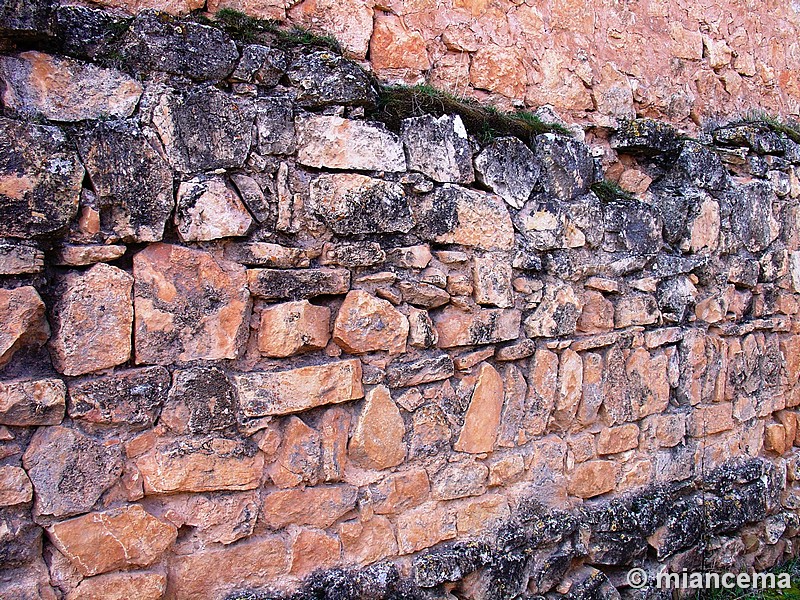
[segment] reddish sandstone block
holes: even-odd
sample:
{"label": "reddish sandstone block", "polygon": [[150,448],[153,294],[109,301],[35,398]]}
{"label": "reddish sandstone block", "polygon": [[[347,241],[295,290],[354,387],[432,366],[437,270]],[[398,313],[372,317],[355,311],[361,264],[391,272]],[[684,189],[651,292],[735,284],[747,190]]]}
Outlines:
{"label": "reddish sandstone block", "polygon": [[326,346],[330,338],[329,324],[330,318],[330,308],[313,305],[305,300],[270,306],[262,310],[258,338],[259,351],[269,357],[282,358],[310,350],[321,349]]}
{"label": "reddish sandstone block", "polygon": [[298,577],[304,577],[318,569],[325,569],[335,566],[339,561],[341,553],[341,545],[337,537],[316,529],[301,529],[294,539],[291,548],[291,564],[290,573]]}
{"label": "reddish sandstone block", "polygon": [[569,475],[568,490],[570,494],[582,498],[591,498],[614,490],[616,483],[616,470],[614,462],[603,460],[593,460],[578,464]]}
{"label": "reddish sandstone block", "polygon": [[408,508],[418,505],[427,500],[430,490],[430,482],[426,471],[422,468],[414,468],[389,475],[381,482],[371,488],[375,512],[379,514],[397,514]]}
{"label": "reddish sandstone block", "polygon": [[718,433],[730,430],[734,428],[733,414],[733,405],[730,403],[722,403],[708,406],[701,406],[695,407],[689,418],[688,425],[688,432],[691,437],[701,437]]}
{"label": "reddish sandstone block", "polygon": [[442,541],[456,537],[456,525],[455,516],[437,502],[429,502],[417,508],[402,512],[397,519],[397,540],[400,554],[408,554],[434,545]]}
{"label": "reddish sandstone block", "polygon": [[345,522],[340,526],[339,531],[344,551],[345,560],[358,565],[366,565],[397,554],[397,541],[390,521],[384,516],[376,515],[365,521],[358,520]]}
{"label": "reddish sandstone block", "polygon": [[403,438],[405,434],[405,427],[403,419],[387,388],[379,385],[368,393],[349,446],[349,456],[352,461],[362,467],[380,470],[395,466],[403,462],[406,455],[406,448]]}
{"label": "reddish sandstone block", "polygon": [[488,363],[483,363],[479,369],[476,384],[460,436],[454,446],[455,450],[460,452],[477,453],[491,452],[494,447],[500,422],[504,396],[503,382],[498,372]]}
{"label": "reddish sandstone block", "polygon": [[349,291],[340,308],[334,325],[333,340],[347,352],[354,354],[376,351],[386,351],[392,354],[404,353],[409,330],[408,318],[395,309],[390,302],[377,298],[366,292],[358,290]]}
{"label": "reddish sandstone block", "polygon": [[265,496],[262,505],[262,519],[266,526],[276,530],[289,525],[307,525],[326,529],[355,507],[358,489],[352,486],[343,484],[320,486],[302,489],[290,489],[273,492]]}
{"label": "reddish sandstone block", "polygon": [[140,600],[161,600],[166,589],[166,576],[160,573],[148,572],[119,572],[105,574],[85,579],[73,590],[67,594],[66,600],[129,600],[133,598]]}
{"label": "reddish sandstone block", "polygon": [[600,432],[597,441],[597,451],[599,455],[615,454],[637,448],[639,443],[639,427],[635,424],[626,424],[606,429]]}

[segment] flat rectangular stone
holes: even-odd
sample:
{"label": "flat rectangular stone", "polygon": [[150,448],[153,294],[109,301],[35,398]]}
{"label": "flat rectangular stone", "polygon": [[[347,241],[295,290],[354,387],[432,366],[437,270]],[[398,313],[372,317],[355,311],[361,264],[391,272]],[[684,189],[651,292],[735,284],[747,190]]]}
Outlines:
{"label": "flat rectangular stone", "polygon": [[303,248],[288,247],[277,244],[265,242],[247,242],[243,243],[231,242],[225,245],[224,255],[227,260],[246,265],[259,266],[283,269],[308,267],[310,262],[306,252]]}
{"label": "flat rectangular stone", "polygon": [[469,311],[465,311],[453,306],[449,306],[433,317],[434,323],[439,336],[438,345],[441,349],[462,346],[488,344],[517,339],[520,333],[521,311],[514,309],[480,309]]}
{"label": "flat rectangular stone", "polygon": [[249,418],[273,415],[283,415],[302,411],[319,406],[344,402],[363,397],[361,363],[357,358],[316,366],[312,366],[277,372],[254,372],[234,375],[233,380],[237,389],[240,408],[244,416]]}
{"label": "flat rectangular stone", "polygon": [[402,357],[393,361],[387,369],[387,383],[389,387],[394,388],[408,387],[445,379],[454,375],[454,366],[452,358],[445,353],[415,357]]}
{"label": "flat rectangular stone", "polygon": [[335,295],[348,293],[350,285],[350,272],[345,269],[337,269],[321,268],[319,269],[287,270],[259,269],[252,269],[247,271],[248,284],[251,294],[266,300],[297,299],[309,298],[321,295]]}
{"label": "flat rectangular stone", "polygon": [[12,240],[2,240],[0,243],[0,275],[13,275],[29,273],[38,273],[42,271],[44,266],[44,254],[39,248]]}
{"label": "flat rectangular stone", "polygon": [[0,382],[0,424],[12,426],[58,425],[64,417],[65,409],[66,386],[62,380],[58,379],[24,380]]}

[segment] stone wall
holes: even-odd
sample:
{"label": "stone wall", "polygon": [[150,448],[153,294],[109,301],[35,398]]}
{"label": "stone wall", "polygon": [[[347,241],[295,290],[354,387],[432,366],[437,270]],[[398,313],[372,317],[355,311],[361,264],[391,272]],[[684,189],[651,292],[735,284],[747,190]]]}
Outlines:
{"label": "stone wall", "polygon": [[[374,82],[358,65],[320,46],[235,41],[213,24],[144,11],[131,21],[96,9],[27,4],[28,12],[2,13],[6,51],[0,58],[0,364],[0,596],[13,599],[456,598],[656,598],[625,586],[628,568],[764,569],[797,553],[800,462],[797,407],[800,403],[800,145],[764,123],[733,123],[692,139],[662,122],[643,119],[622,122],[607,141],[568,136],[563,123],[544,123],[537,135],[515,137],[468,127],[458,114],[410,114],[387,128]],[[629,191],[604,181],[603,165],[610,155],[617,159],[610,169]]]}
{"label": "stone wall", "polygon": [[[423,83],[504,106],[515,105],[535,108],[550,103],[573,120],[605,126],[635,115],[665,119],[686,127],[719,115],[738,115],[751,108],[796,115],[800,110],[800,86],[796,66],[800,56],[800,5],[793,1],[757,0],[647,0],[639,2],[555,0],[393,0],[385,2],[358,0],[87,0],[87,6],[101,6],[132,14],[149,7],[179,14],[200,10],[234,9],[257,17],[291,23],[336,36],[352,59],[364,60],[383,81]],[[43,0],[4,0],[0,5],[16,16]]]}

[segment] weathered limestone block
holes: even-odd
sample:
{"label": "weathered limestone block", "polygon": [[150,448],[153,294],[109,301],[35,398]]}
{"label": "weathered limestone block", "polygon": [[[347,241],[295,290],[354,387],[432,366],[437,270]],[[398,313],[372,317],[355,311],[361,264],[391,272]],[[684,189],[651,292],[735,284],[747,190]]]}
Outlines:
{"label": "weathered limestone block", "polygon": [[66,266],[82,266],[91,265],[100,262],[109,262],[117,259],[121,257],[125,254],[126,248],[124,245],[67,245],[59,248],[56,255],[53,260],[54,264]]}
{"label": "weathered limestone block", "polygon": [[172,525],[164,522],[149,514],[140,505],[135,504],[106,511],[92,513],[54,524],[47,530],[51,541],[74,565],[85,577],[131,566],[147,566],[157,561],[177,537],[177,529]]}
{"label": "weathered limestone block", "polygon": [[487,344],[516,339],[519,335],[521,312],[514,309],[476,309],[468,311],[452,306],[448,306],[432,316],[439,339],[438,348],[450,348],[460,346]]}
{"label": "weathered limestone block", "polygon": [[259,506],[258,491],[217,494],[183,494],[171,496],[148,497],[148,505],[161,512],[168,511],[170,522],[179,527],[186,525],[194,528],[201,533],[203,539],[228,545],[252,534],[256,524]]}
{"label": "weathered limestone block", "polygon": [[178,188],[175,221],[178,234],[183,241],[209,241],[225,237],[244,236],[254,222],[237,193],[220,177],[212,177],[200,176],[181,183]]}
{"label": "weathered limestone block", "polygon": [[145,10],[149,9],[162,11],[174,15],[185,15],[195,10],[203,8],[204,4],[203,0],[136,0],[134,5],[131,4],[131,0],[98,0],[97,4],[106,7],[110,7],[120,9],[129,13],[134,13],[140,10]]}
{"label": "weathered limestone block", "polygon": [[325,265],[336,265],[351,269],[358,267],[375,266],[383,263],[386,259],[386,254],[381,247],[379,243],[375,242],[362,241],[350,243],[332,244],[327,243],[323,246],[320,264]]}
{"label": "weathered limestone block", "polygon": [[306,300],[270,305],[262,311],[258,336],[258,346],[261,353],[270,357],[286,357],[308,351],[321,349],[326,346],[330,338],[330,322],[331,312],[328,307],[313,305]]}
{"label": "weathered limestone block", "polygon": [[239,57],[235,43],[221,29],[188,20],[177,21],[149,12],[141,12],[134,20],[123,38],[120,52],[125,62],[140,72],[161,71],[190,78],[196,80],[220,80],[231,74]]}
{"label": "weathered limestone block", "polygon": [[135,278],[134,301],[136,315],[135,334],[136,363],[168,364],[198,360],[215,360],[236,357],[247,331],[250,301],[244,268],[234,263],[215,259],[210,253],[168,244],[152,244],[133,257],[133,269]]}
{"label": "weathered limestone block", "polygon": [[355,486],[343,484],[281,490],[267,494],[262,504],[262,518],[265,525],[272,529],[280,529],[289,525],[305,525],[323,528],[327,528],[355,508],[358,490]]}
{"label": "weathered limestone block", "polygon": [[748,183],[734,185],[722,204],[730,207],[730,226],[733,233],[746,249],[755,253],[763,252],[781,233],[781,224],[773,213],[773,205],[777,202],[777,198],[770,188],[768,183],[761,181],[755,181]]}
{"label": "weathered limestone block", "polygon": [[14,275],[30,273],[40,273],[44,268],[44,253],[33,243],[8,239],[6,240],[0,240],[0,275]]}
{"label": "weathered limestone block", "polygon": [[374,29],[370,44],[370,61],[374,70],[381,76],[382,72],[388,75],[396,70],[406,73],[425,71],[430,68],[431,64],[428,54],[424,37],[417,31],[410,30],[397,15],[380,13],[376,16]]}
{"label": "weathered limestone block", "polygon": [[485,44],[480,47],[473,57],[470,67],[470,81],[475,88],[488,90],[512,98],[518,98],[524,95],[528,80],[527,71],[523,61],[524,53],[520,48],[510,47],[503,47],[493,44]]}
{"label": "weathered limestone block", "polygon": [[508,250],[514,248],[514,231],[510,216],[501,198],[494,195],[453,185],[445,185],[419,200],[412,208],[421,235],[427,239],[440,243],[478,247],[485,250]]}
{"label": "weathered limestone block", "polygon": [[496,369],[487,363],[482,363],[478,371],[476,385],[468,408],[464,418],[464,425],[457,441],[453,447],[457,451],[475,454],[487,452],[491,452],[494,448],[499,428],[504,398],[503,381]]}
{"label": "weathered limestone block", "polygon": [[271,585],[275,580],[290,570],[290,556],[285,540],[279,536],[267,535],[254,537],[230,547],[211,547],[195,551],[190,554],[171,556],[168,565],[168,583],[167,597],[177,600],[193,600],[197,598],[223,598],[236,589],[256,589]]}
{"label": "weathered limestone block", "polygon": [[[242,49],[242,55],[231,77],[234,80],[252,83],[270,87],[278,84],[288,67],[287,53],[280,49],[257,44],[249,44]],[[251,10],[246,13],[257,17]],[[208,8],[212,12],[216,12],[216,9]],[[280,6],[283,2],[275,2]],[[213,3],[221,0],[212,0]]]}
{"label": "weathered limestone block", "polygon": [[290,82],[297,91],[297,102],[302,106],[308,108],[318,108],[330,105],[353,105],[357,106],[372,105],[377,101],[377,95],[364,71],[355,63],[329,51],[318,51],[309,54],[303,53],[292,63],[287,74]]}
{"label": "weathered limestone block", "polygon": [[183,173],[241,167],[247,158],[252,142],[252,131],[255,118],[255,108],[249,99],[229,95],[212,86],[194,86],[183,90],[169,89],[159,99],[153,109],[152,121],[164,145],[169,161],[175,169]]}
{"label": "weathered limestone block", "polygon": [[450,294],[436,286],[424,283],[407,281],[400,281],[397,286],[401,293],[404,301],[412,305],[430,309],[445,305],[450,301]]}
{"label": "weathered limestone block", "polygon": [[52,56],[35,51],[28,51],[15,56],[0,57],[0,79],[5,83],[2,99],[5,106],[26,118],[43,118],[55,121],[78,121],[111,117],[123,118],[132,115],[142,93],[141,84],[122,72],[103,68],[71,59]]}
{"label": "weathered limestone block", "polygon": [[345,269],[318,268],[320,269],[286,270],[260,269],[251,269],[246,272],[250,291],[254,296],[273,301],[275,300],[311,298],[316,296],[346,294],[350,287],[350,272]]}
{"label": "weathered limestone block", "polygon": [[474,256],[473,264],[474,299],[478,305],[492,305],[501,308],[508,308],[513,306],[513,296],[511,284],[512,270],[511,260],[502,254],[488,254],[481,256]]}
{"label": "weathered limestone block", "polygon": [[261,155],[279,155],[292,154],[296,148],[296,136],[294,112],[294,106],[290,98],[275,97],[258,98],[256,102],[256,122],[257,140],[255,147]]}
{"label": "weathered limestone block", "polygon": [[101,122],[79,138],[79,150],[97,196],[101,212],[108,211],[111,229],[123,242],[149,242],[162,240],[165,224],[174,206],[171,169],[156,149],[158,142],[151,129],[141,129],[133,120]]}
{"label": "weathered limestone block", "polygon": [[21,468],[10,465],[0,466],[0,507],[10,506],[30,502],[33,496],[33,488],[30,480],[24,470]]}
{"label": "weathered limestone block", "polygon": [[430,317],[427,311],[413,308],[409,309],[408,321],[409,319],[409,337],[408,342],[412,347],[421,348],[430,348],[435,346],[438,340],[438,334]]}
{"label": "weathered limestone block", "polygon": [[546,286],[544,298],[533,313],[524,322],[526,336],[531,338],[540,337],[556,337],[574,334],[583,306],[583,302],[570,284],[558,284],[551,286]]}
{"label": "weathered limestone block", "polygon": [[246,417],[256,417],[294,413],[318,406],[343,402],[363,397],[361,361],[353,359],[277,372],[256,372],[237,374],[232,377],[237,391],[240,409]]}
{"label": "weathered limestone block", "polygon": [[289,247],[267,242],[230,242],[225,244],[224,251],[224,256],[228,260],[246,265],[260,266],[280,269],[299,268],[309,267],[310,262],[305,249]]}
{"label": "weathered limestone block", "polygon": [[280,488],[295,487],[299,485],[315,485],[319,482],[322,457],[321,443],[322,439],[318,431],[310,427],[297,417],[291,415],[286,422],[283,432],[281,444],[269,471],[273,483]]}
{"label": "weathered limestone block", "polygon": [[120,572],[100,575],[85,579],[73,590],[66,596],[67,600],[127,600],[134,597],[140,600],[161,600],[166,589],[167,579],[164,574],[153,572]]}
{"label": "weathered limestone block", "polygon": [[231,428],[236,425],[236,409],[235,390],[222,369],[214,365],[206,365],[173,371],[172,385],[162,411],[159,422],[178,434],[206,434]]}
{"label": "weathered limestone block", "polygon": [[390,388],[397,388],[414,386],[450,378],[454,373],[453,359],[447,353],[436,353],[427,355],[408,355],[394,359],[387,369],[387,383]]}
{"label": "weathered limestone block", "polygon": [[438,118],[428,115],[403,120],[401,124],[401,137],[407,153],[409,170],[418,171],[438,182],[444,183],[448,182],[468,184],[474,181],[474,174],[472,162],[472,151],[466,130],[459,115],[444,115]]}
{"label": "weathered limestone block", "polygon": [[533,152],[521,141],[512,137],[504,137],[496,140],[485,147],[475,159],[475,167],[478,181],[487,187],[514,208],[521,209],[530,196],[539,179],[540,165],[535,159]]}
{"label": "weathered limestone block", "polygon": [[569,201],[588,192],[590,186],[594,181],[594,164],[586,146],[579,142],[567,137],[548,133],[535,137],[535,154],[541,165],[541,181],[546,192],[563,201]]}
{"label": "weathered limestone block", "polygon": [[0,117],[0,235],[24,238],[52,233],[65,227],[77,211],[84,172],[77,155],[68,146],[66,136],[57,128],[34,125]]}
{"label": "weathered limestone block", "polygon": [[341,118],[335,116],[314,115],[297,118],[295,122],[298,150],[298,162],[309,167],[323,168],[399,172],[406,171],[406,161],[402,145],[398,138],[379,124]]}
{"label": "weathered limestone block", "polygon": [[605,429],[601,431],[597,439],[597,453],[600,455],[616,454],[637,448],[639,444],[639,427],[635,424],[631,423]]}
{"label": "weathered limestone block", "polygon": [[13,289],[0,289],[0,366],[9,362],[17,350],[27,346],[42,346],[50,335],[50,330],[45,315],[45,306],[36,289],[31,286],[25,286]]}
{"label": "weathered limestone block", "polygon": [[614,490],[616,483],[616,470],[614,461],[592,460],[576,465],[569,476],[568,491],[573,495],[582,498],[591,498]]}
{"label": "weathered limestone block", "polygon": [[35,513],[62,518],[86,512],[92,508],[103,492],[116,481],[122,469],[119,453],[115,447],[107,447],[98,441],[88,437],[73,429],[57,426],[37,429],[23,457],[23,465],[35,488]]}
{"label": "weathered limestone block", "polygon": [[53,334],[49,346],[54,366],[65,375],[79,375],[112,367],[127,362],[131,353],[131,330],[133,322],[133,307],[131,301],[133,279],[126,271],[100,262],[85,272],[70,272],[59,279],[57,285],[61,293],[53,308],[52,319]]}
{"label": "weathered limestone block", "polygon": [[427,500],[430,489],[430,484],[427,473],[422,467],[412,468],[389,475],[380,482],[370,488],[373,495],[374,506],[376,514],[397,514],[408,508],[418,505]]}
{"label": "weathered limestone block", "polygon": [[340,235],[349,235],[401,232],[406,233],[415,225],[404,190],[402,185],[356,174],[322,174],[310,184],[309,208],[335,232]]}
{"label": "weathered limestone block", "polygon": [[409,325],[407,317],[395,309],[390,302],[375,297],[367,292],[359,290],[351,290],[347,295],[338,312],[333,331],[333,341],[352,355],[375,351],[386,351],[390,354],[400,354],[404,352],[409,331]]}
{"label": "weathered limestone block", "polygon": [[633,293],[620,297],[616,302],[614,314],[615,327],[619,329],[636,325],[648,325],[658,322],[660,315],[656,299],[651,294]]}
{"label": "weathered limestone block", "polygon": [[145,494],[166,494],[178,492],[202,492],[218,490],[250,490],[259,486],[264,466],[264,457],[252,443],[241,442],[233,439],[211,438],[207,440],[182,441],[166,439],[155,443],[133,459],[142,476]]}
{"label": "weathered limestone block", "polygon": [[361,467],[380,470],[401,464],[407,455],[404,441],[405,427],[402,417],[386,386],[378,386],[368,392],[349,445],[350,460]]}
{"label": "weathered limestone block", "polygon": [[69,382],[69,414],[71,418],[93,423],[109,425],[127,425],[133,429],[145,429],[153,426],[170,389],[171,379],[169,372],[161,366],[120,371],[103,377],[74,379]]}
{"label": "weathered limestone block", "polygon": [[59,379],[39,379],[37,380],[13,380],[0,382],[0,424],[12,426],[23,426],[57,425],[62,421],[65,411],[66,385]]}

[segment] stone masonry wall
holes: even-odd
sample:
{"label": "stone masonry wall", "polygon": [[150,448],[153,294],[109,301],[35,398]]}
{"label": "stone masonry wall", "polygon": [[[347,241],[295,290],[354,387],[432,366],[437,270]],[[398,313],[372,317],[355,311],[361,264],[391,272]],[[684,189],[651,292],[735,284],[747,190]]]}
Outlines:
{"label": "stone masonry wall", "polygon": [[[627,588],[627,569],[763,569],[797,554],[800,498],[800,304],[800,145],[764,123],[731,123],[692,138],[658,120],[621,121],[608,140],[575,138],[557,121],[523,138],[467,129],[459,114],[408,115],[390,128],[383,124],[375,82],[357,64],[317,45],[235,41],[211,23],[144,11],[131,20],[91,8],[43,4],[1,16],[5,51],[0,61],[0,597],[12,599],[353,599],[660,598],[658,591]],[[613,154],[615,172],[631,193],[604,181],[603,165]]]}
{"label": "stone masonry wall", "polygon": [[[86,6],[105,7],[131,14],[150,7],[181,15],[198,10],[235,9],[256,17],[296,24],[338,37],[350,57],[365,61],[383,81],[428,84],[508,107],[512,103],[535,108],[550,103],[572,119],[604,126],[636,115],[665,119],[685,127],[719,115],[737,115],[749,109],[761,109],[786,115],[800,113],[800,86],[796,66],[800,58],[800,4],[787,0],[644,0],[634,2],[559,0],[354,0],[86,0]],[[4,0],[0,5],[15,16],[23,16],[30,5],[41,4],[42,0]]]}

